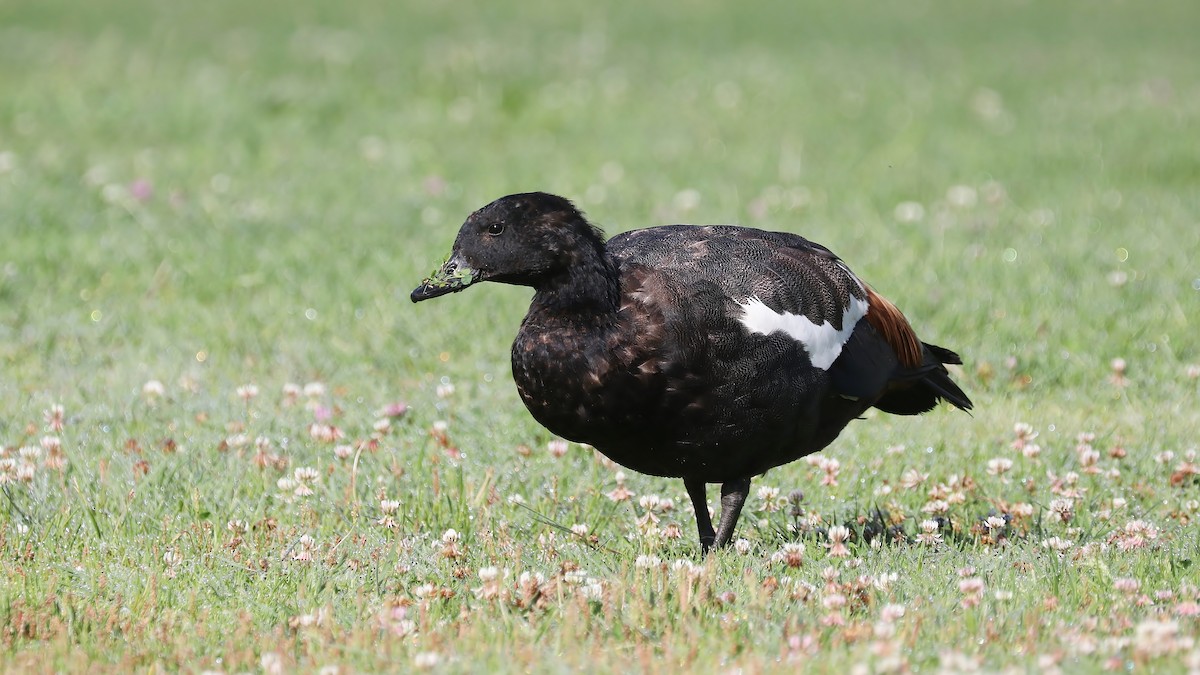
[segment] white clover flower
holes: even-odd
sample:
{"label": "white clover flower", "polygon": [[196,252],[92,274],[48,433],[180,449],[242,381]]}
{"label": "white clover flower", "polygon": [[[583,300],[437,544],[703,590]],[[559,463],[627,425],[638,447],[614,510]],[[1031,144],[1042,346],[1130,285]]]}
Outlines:
{"label": "white clover flower", "polygon": [[643,554],[638,556],[635,560],[634,564],[635,568],[642,569],[647,569],[660,567],[663,561],[657,556]]}

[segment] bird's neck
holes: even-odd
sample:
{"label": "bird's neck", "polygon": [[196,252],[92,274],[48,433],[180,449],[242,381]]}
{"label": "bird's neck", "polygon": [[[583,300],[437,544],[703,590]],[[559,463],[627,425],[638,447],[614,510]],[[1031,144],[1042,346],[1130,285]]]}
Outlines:
{"label": "bird's neck", "polygon": [[546,277],[536,287],[530,310],[531,314],[546,314],[569,320],[574,319],[590,323],[604,317],[614,315],[619,308],[620,286],[617,263],[600,246],[582,251],[579,258],[560,272]]}

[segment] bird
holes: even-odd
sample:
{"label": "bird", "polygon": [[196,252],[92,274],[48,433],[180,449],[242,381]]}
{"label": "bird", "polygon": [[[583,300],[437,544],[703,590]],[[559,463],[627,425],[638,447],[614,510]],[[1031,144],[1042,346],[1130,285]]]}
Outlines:
{"label": "bird", "polygon": [[[963,363],[955,352],[921,341],[898,308],[861,280],[830,250],[799,235],[734,225],[663,225],[628,231],[609,239],[567,198],[542,192],[506,195],[469,214],[459,230],[448,259],[410,293],[416,303],[492,282],[532,287],[534,294],[511,348],[512,375],[521,399],[533,418],[556,436],[591,446],[621,466],[644,474],[682,479],[693,508],[702,553],[729,545],[754,476],[826,448],[848,424],[872,407],[898,416],[925,413],[943,401],[967,412],[974,406],[945,366]],[[720,484],[720,519],[715,530],[707,503],[707,485]]]}

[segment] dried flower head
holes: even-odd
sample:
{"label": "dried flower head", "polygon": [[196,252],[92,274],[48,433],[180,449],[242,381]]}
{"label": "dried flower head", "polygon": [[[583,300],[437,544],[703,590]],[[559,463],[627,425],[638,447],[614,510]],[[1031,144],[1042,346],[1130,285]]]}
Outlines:
{"label": "dried flower head", "polygon": [[799,567],[803,564],[804,544],[800,542],[790,542],[784,544],[783,547],[772,555],[772,562],[784,562],[787,566],[795,568]]}
{"label": "dried flower head", "polygon": [[845,557],[849,556],[850,552],[846,544],[850,536],[850,531],[847,527],[838,525],[830,527],[828,531],[828,535],[829,541],[827,545],[829,549],[829,555],[835,557]]}
{"label": "dried flower head", "polygon": [[64,407],[60,404],[52,404],[47,410],[43,411],[43,416],[47,430],[53,433],[58,433],[64,430],[65,424],[65,412]]}
{"label": "dried flower head", "polygon": [[1066,498],[1056,498],[1049,503],[1049,518],[1053,521],[1064,523],[1069,523],[1074,516],[1074,501]]}
{"label": "dried flower head", "polygon": [[1014,462],[1010,459],[1001,457],[988,460],[986,470],[989,475],[1002,476],[1012,468]]}

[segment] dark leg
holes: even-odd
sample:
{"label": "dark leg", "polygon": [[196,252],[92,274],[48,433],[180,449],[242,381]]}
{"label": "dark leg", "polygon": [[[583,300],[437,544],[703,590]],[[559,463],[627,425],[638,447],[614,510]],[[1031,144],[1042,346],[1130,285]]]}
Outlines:
{"label": "dark leg", "polygon": [[733,535],[736,524],[748,495],[751,482],[750,477],[722,483],[721,511],[717,534],[713,546],[719,548],[728,545]]}
{"label": "dark leg", "polygon": [[715,538],[715,534],[708,510],[705,481],[699,479],[685,478],[684,483],[693,506],[695,514],[702,552],[707,553],[712,547]]}

